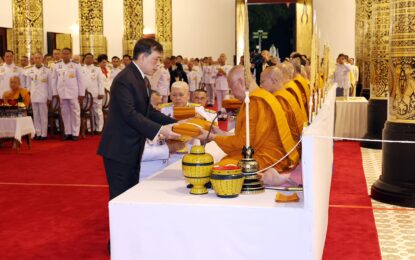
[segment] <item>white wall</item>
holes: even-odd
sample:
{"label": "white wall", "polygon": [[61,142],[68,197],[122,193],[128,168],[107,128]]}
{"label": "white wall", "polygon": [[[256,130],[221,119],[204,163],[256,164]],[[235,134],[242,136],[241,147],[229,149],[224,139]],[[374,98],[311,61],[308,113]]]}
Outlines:
{"label": "white wall", "polygon": [[71,33],[72,37],[72,50],[74,54],[78,54],[80,49],[79,42],[79,31],[73,30],[76,29],[74,25],[78,24],[79,19],[78,2],[77,0],[43,0],[43,7],[44,29],[44,52],[48,51],[47,50],[46,32],[65,33]]}
{"label": "white wall", "polygon": [[12,26],[12,1],[10,0],[0,0],[0,27],[11,28]]}
{"label": "white wall", "polygon": [[219,54],[223,52],[227,54],[229,64],[233,63],[233,56],[235,53],[235,0],[173,0],[173,53],[176,55],[180,54],[186,57],[196,57],[211,56],[218,59]]}
{"label": "white wall", "polygon": [[317,21],[317,25],[321,33],[322,44],[329,43],[331,55],[336,58],[339,53],[347,53],[350,57],[354,57],[355,53],[355,0],[314,0],[313,2],[316,13]]}
{"label": "white wall", "polygon": [[122,40],[124,31],[123,14],[123,0],[103,0],[103,8],[104,30],[104,35],[107,39],[108,48],[107,49],[108,53],[107,54],[110,60],[113,55],[114,56],[122,57],[123,53],[122,52]]}
{"label": "white wall", "polygon": [[155,0],[143,0],[143,16],[144,30],[144,34],[154,34],[156,31],[156,26],[155,9],[156,11],[155,4]]}

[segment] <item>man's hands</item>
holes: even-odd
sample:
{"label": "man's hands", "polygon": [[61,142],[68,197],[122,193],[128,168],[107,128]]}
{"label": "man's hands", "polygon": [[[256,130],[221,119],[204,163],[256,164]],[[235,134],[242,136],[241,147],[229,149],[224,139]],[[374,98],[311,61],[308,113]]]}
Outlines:
{"label": "man's hands", "polygon": [[216,136],[212,131],[210,134],[208,139],[208,134],[209,132],[203,129],[200,129],[201,133],[200,135],[195,138],[199,139],[202,143],[207,143],[213,140]]}
{"label": "man's hands", "polygon": [[165,125],[160,128],[160,130],[159,134],[163,135],[166,139],[177,139],[181,137],[181,135],[176,133],[172,131],[173,124],[168,124],[170,125]]}
{"label": "man's hands", "polygon": [[176,153],[178,151],[182,150],[186,145],[186,143],[184,142],[173,140],[167,140],[166,143],[169,149],[169,152],[172,153]]}

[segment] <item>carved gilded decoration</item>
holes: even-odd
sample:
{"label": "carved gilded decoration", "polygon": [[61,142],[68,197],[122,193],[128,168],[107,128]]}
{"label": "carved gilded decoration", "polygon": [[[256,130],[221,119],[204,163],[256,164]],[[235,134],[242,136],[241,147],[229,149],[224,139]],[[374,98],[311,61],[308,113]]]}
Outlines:
{"label": "carved gilded decoration", "polygon": [[70,48],[72,49],[72,39],[71,34],[67,34],[59,33],[57,34],[56,35],[56,47],[57,49]]}
{"label": "carved gilded decoration", "polygon": [[391,26],[390,35],[390,74],[391,74],[389,87],[388,112],[388,121],[408,123],[415,123],[415,0],[391,0],[390,10],[391,14],[390,19]]}
{"label": "carved gilded decoration", "polygon": [[363,72],[362,67],[363,69],[363,56],[364,42],[365,44],[364,37],[364,29],[363,31],[365,21],[364,16],[364,8],[363,8],[365,0],[356,0],[355,24],[355,63],[359,68],[359,81],[362,81],[363,77],[362,76]]}
{"label": "carved gilded decoration", "polygon": [[128,54],[132,56],[134,47],[136,42],[143,36],[143,0],[124,0],[124,27],[123,44],[123,48],[124,54]]}
{"label": "carved gilded decoration", "polygon": [[297,1],[296,8],[296,51],[306,55],[309,57],[311,56],[311,43],[313,24],[313,17],[312,0],[301,0]]}
{"label": "carved gilded decoration", "polygon": [[373,0],[372,5],[371,28],[371,35],[370,76],[370,99],[379,99],[386,100],[387,98],[389,79],[388,67],[389,57],[389,37],[390,15],[390,0]]}
{"label": "carved gilded decoration", "polygon": [[29,56],[35,52],[39,52],[43,53],[43,9],[42,0],[13,0],[13,32],[12,30],[13,38],[13,44],[16,59],[20,59],[21,56]]}
{"label": "carved gilded decoration", "polygon": [[172,0],[156,0],[156,40],[160,42],[163,46],[164,50],[164,56],[172,56]]}
{"label": "carved gilded decoration", "polygon": [[105,53],[105,39],[103,35],[103,4],[102,0],[79,0],[80,40],[80,50],[81,54],[85,54],[89,52],[93,53],[95,55]]}
{"label": "carved gilded decoration", "polygon": [[372,0],[362,0],[363,16],[363,30],[362,34],[363,38],[361,44],[362,51],[361,53],[362,57],[362,61],[360,70],[362,71],[362,83],[364,88],[370,88],[370,67],[371,43],[370,45],[371,39],[371,27],[372,5]]}

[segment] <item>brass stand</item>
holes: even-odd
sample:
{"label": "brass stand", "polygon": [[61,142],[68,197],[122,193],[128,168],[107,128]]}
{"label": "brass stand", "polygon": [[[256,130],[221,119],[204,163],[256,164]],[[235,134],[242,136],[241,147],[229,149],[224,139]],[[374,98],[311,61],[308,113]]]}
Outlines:
{"label": "brass stand", "polygon": [[243,152],[244,158],[239,161],[238,166],[242,168],[242,173],[245,177],[242,189],[241,194],[256,194],[263,193],[265,190],[262,182],[256,173],[258,170],[258,165],[255,159],[251,158],[254,152],[251,146],[248,148],[244,147]]}

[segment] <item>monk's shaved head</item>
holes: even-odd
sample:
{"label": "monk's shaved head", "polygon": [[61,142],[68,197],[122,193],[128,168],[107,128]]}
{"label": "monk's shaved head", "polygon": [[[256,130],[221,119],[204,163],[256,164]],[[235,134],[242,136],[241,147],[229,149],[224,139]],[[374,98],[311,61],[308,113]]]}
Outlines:
{"label": "monk's shaved head", "polygon": [[237,65],[230,70],[227,77],[228,81],[229,88],[231,89],[232,93],[237,100],[243,101],[245,97],[245,91],[246,87],[245,86],[245,82],[244,67],[241,65]]}
{"label": "monk's shaved head", "polygon": [[281,70],[276,66],[270,66],[265,69],[261,74],[261,87],[271,93],[275,92],[283,87],[283,74]]}
{"label": "monk's shaved head", "polygon": [[293,78],[294,69],[293,65],[289,62],[285,62],[281,64],[276,65],[280,68],[281,72],[282,71],[284,79],[282,80],[284,81],[283,83],[285,84],[292,80]]}

